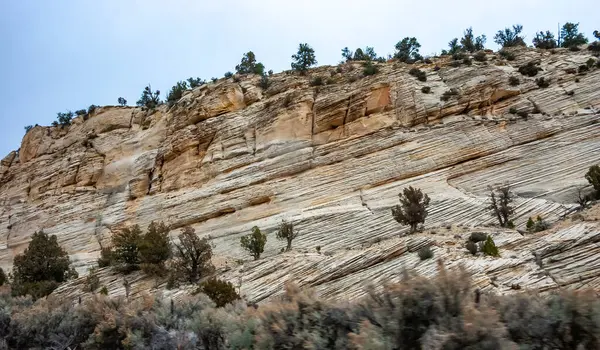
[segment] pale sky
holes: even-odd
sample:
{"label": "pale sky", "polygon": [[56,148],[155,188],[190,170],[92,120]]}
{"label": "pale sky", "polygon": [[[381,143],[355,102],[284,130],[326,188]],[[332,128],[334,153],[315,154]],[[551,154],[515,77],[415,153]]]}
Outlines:
{"label": "pale sky", "polygon": [[0,57],[0,159],[10,151],[19,148],[25,125],[49,125],[56,117],[57,112],[87,108],[90,104],[115,105],[119,96],[125,97],[130,105],[134,105],[145,85],[151,83],[154,89],[160,89],[162,99],[176,81],[198,76],[207,80],[233,70],[243,53],[252,50],[267,69],[277,72],[290,68],[290,58],[300,42],[306,42],[314,48],[319,65],[336,64],[341,60],[341,49],[373,46],[378,55],[393,54],[395,43],[407,36],[415,36],[422,45],[421,54],[426,55],[441,51],[453,37],[460,37],[465,28],[472,26],[476,35],[487,34],[487,47],[496,49],[493,38],[495,32],[513,24],[523,24],[526,42],[530,45],[536,31],[550,30],[556,33],[558,23],[580,22],[580,29],[591,41],[593,30],[600,28],[597,17],[597,3],[590,0],[505,0],[501,2],[466,0],[442,1],[358,0],[219,0],[215,1],[191,0],[59,0],[0,0],[0,42],[2,49]]}

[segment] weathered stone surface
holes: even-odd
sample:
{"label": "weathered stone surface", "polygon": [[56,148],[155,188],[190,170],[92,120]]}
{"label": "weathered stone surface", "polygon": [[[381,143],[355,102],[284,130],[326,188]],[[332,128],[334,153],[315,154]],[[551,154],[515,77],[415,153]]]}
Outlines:
{"label": "weathered stone surface", "polygon": [[[153,220],[162,220],[173,227],[173,237],[183,225],[192,225],[198,234],[212,236],[221,276],[235,283],[250,300],[262,301],[278,293],[286,280],[313,287],[327,297],[359,297],[367,285],[400,279],[403,267],[428,275],[436,272],[435,259],[421,262],[415,250],[431,243],[435,254],[449,266],[466,265],[482,289],[503,293],[513,291],[513,285],[549,291],[559,287],[600,286],[597,239],[600,231],[595,221],[557,228],[553,231],[524,237],[516,231],[489,228],[493,219],[486,208],[487,187],[510,182],[517,196],[515,222],[522,230],[528,217],[540,215],[552,223],[572,209],[577,186],[586,185],[583,175],[590,165],[600,163],[600,70],[594,68],[584,76],[567,73],[590,58],[587,52],[519,50],[515,62],[504,62],[498,55],[488,54],[488,62],[474,62],[472,66],[450,67],[448,58],[417,66],[428,74],[426,83],[407,74],[411,66],[397,63],[382,63],[378,74],[363,78],[360,64],[344,64],[338,73],[333,67],[320,67],[303,76],[284,73],[270,76],[271,85],[265,92],[257,87],[258,76],[243,77],[239,83],[229,78],[188,91],[174,106],[163,105],[151,112],[129,107],[100,107],[87,121],[77,118],[69,128],[34,127],[24,138],[20,151],[9,154],[0,164],[0,267],[9,268],[15,255],[23,250],[35,229],[57,235],[82,274],[94,263],[102,244],[109,244],[111,234],[131,223],[146,226]],[[407,230],[392,219],[389,209],[398,202],[397,194],[407,185],[419,186],[433,198],[425,232],[411,237],[401,237]],[[471,257],[462,246],[471,228],[490,232],[502,250],[502,258]],[[253,263],[239,245],[239,239],[257,224],[269,237],[263,259]],[[293,220],[300,234],[291,253],[278,254],[283,244],[273,234],[282,219]],[[518,66],[537,59],[543,70],[538,75],[552,80],[549,88],[539,89],[534,79],[518,74]],[[120,278],[105,270],[102,279],[113,293],[122,293]],[[322,76],[328,85],[315,87],[308,83],[314,76]],[[531,113],[526,119],[509,113],[510,106]],[[136,288],[161,288],[141,278]],[[507,79],[512,75],[520,77],[520,86],[510,86]],[[440,97],[452,88],[459,93],[444,101]],[[77,289],[64,286],[61,293],[77,293]],[[423,86],[431,87],[431,93],[422,93]]]}

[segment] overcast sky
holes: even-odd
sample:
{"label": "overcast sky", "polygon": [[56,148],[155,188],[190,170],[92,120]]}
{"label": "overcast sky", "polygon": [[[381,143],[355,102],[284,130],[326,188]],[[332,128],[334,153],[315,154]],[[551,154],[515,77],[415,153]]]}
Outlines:
{"label": "overcast sky", "polygon": [[351,48],[373,46],[379,55],[392,54],[396,42],[407,36],[416,36],[422,45],[421,53],[425,55],[440,52],[451,38],[460,36],[466,27],[472,26],[476,35],[487,34],[489,48],[497,49],[492,39],[495,31],[516,23],[522,24],[528,45],[538,30],[556,30],[558,22],[580,22],[580,30],[591,40],[594,26],[598,26],[597,3],[590,0],[557,1],[553,0],[504,0],[500,2],[475,0],[430,0],[426,1],[376,0],[301,0],[297,1],[275,0],[186,0],[60,0],[1,0],[0,5],[0,42],[2,49],[0,57],[0,159],[11,150],[19,148],[25,125],[49,125],[56,117],[57,112],[87,108],[90,104],[114,105],[120,96],[125,97],[131,105],[135,104],[144,86],[149,83],[164,96],[175,82],[193,76],[209,79],[233,70],[243,53],[252,50],[258,59],[275,72],[289,69],[290,59],[300,42],[307,42],[314,48],[319,64],[337,64],[341,58],[340,50],[346,46]]}

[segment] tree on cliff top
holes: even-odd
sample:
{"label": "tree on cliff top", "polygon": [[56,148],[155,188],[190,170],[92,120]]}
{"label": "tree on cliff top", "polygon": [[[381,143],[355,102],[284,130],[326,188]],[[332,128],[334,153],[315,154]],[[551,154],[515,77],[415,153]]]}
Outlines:
{"label": "tree on cliff top", "polygon": [[400,223],[406,225],[410,225],[410,233],[413,233],[417,231],[418,224],[423,223],[428,215],[427,209],[430,203],[430,199],[427,194],[423,194],[421,190],[411,186],[407,188],[404,188],[403,193],[399,194],[400,205],[397,205],[392,208],[392,214],[395,220]]}
{"label": "tree on cliff top", "polygon": [[309,67],[317,64],[317,62],[314,50],[306,43],[300,43],[298,51],[296,54],[292,55],[292,59],[294,60],[291,64],[292,69],[296,70],[302,74],[305,74]]}
{"label": "tree on cliff top", "polygon": [[586,44],[589,40],[581,33],[579,33],[578,29],[579,23],[574,23],[568,22],[563,25],[560,33],[561,43],[561,47],[567,48],[571,48],[576,47],[580,45]]}
{"label": "tree on cliff top", "polygon": [[240,64],[235,67],[237,74],[251,74],[264,75],[264,65],[256,60],[255,54],[251,50],[243,55],[242,59]]}
{"label": "tree on cliff top", "polygon": [[14,258],[14,262],[12,274],[13,279],[12,288],[13,295],[30,295],[35,299],[48,295],[61,283],[71,278],[76,278],[77,274],[71,265],[67,252],[58,244],[57,237],[54,235],[49,236],[42,231],[34,233],[30,243],[23,253],[18,255]]}
{"label": "tree on cliff top", "polygon": [[498,31],[494,38],[495,42],[500,45],[504,48],[509,47],[522,46],[526,46],[525,42],[523,38],[520,34],[523,30],[523,26],[519,24],[515,24],[512,28],[506,28],[503,30]]}
{"label": "tree on cliff top", "polygon": [[422,58],[419,52],[421,45],[415,37],[406,37],[395,45],[396,53],[395,51],[394,58],[395,58],[402,62],[411,63]]}
{"label": "tree on cliff top", "polygon": [[147,109],[153,109],[157,107],[160,103],[160,97],[159,99],[160,92],[161,91],[157,90],[153,93],[152,90],[151,85],[147,85],[144,89],[140,98],[137,102],[137,106],[149,108]]}

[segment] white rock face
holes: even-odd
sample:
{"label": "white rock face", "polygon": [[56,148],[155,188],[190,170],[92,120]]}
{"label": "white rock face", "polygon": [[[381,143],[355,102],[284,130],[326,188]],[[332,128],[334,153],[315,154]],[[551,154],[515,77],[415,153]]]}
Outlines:
{"label": "white rock face", "polygon": [[[540,215],[552,223],[575,207],[576,188],[587,184],[583,176],[589,167],[600,162],[600,69],[592,68],[585,76],[569,73],[591,57],[587,51],[571,52],[560,50],[556,54],[528,49],[516,52],[517,61],[507,62],[490,52],[487,62],[452,68],[447,58],[419,67],[427,73],[427,82],[421,82],[407,73],[412,66],[395,63],[382,64],[379,74],[363,78],[359,63],[341,65],[341,74],[333,67],[320,67],[306,76],[276,74],[266,92],[257,87],[258,76],[244,77],[238,84],[231,79],[193,89],[172,107],[162,106],[152,113],[129,107],[101,107],[85,121],[78,117],[68,129],[35,127],[25,135],[21,148],[0,161],[0,266],[9,270],[14,256],[25,249],[32,233],[42,229],[57,236],[83,275],[95,262],[102,244],[109,245],[111,234],[129,224],[144,226],[157,219],[172,226],[174,238],[185,224],[193,226],[198,234],[212,236],[216,259],[223,277],[238,285],[249,300],[262,301],[280,292],[287,279],[314,288],[328,297],[358,298],[367,285],[398,279],[404,266],[425,274],[435,273],[435,260],[420,261],[415,250],[432,242],[435,255],[451,266],[465,264],[482,288],[507,293],[516,287],[549,290],[560,287],[598,286],[600,253],[597,247],[598,223],[589,221],[532,236],[488,227],[494,221],[487,208],[487,187],[509,182],[517,196],[515,222],[522,230],[528,217]],[[410,185],[422,188],[432,199],[425,233],[403,237],[407,230],[392,219],[390,208],[398,202],[398,192]],[[472,228],[491,233],[502,251],[502,258],[471,257],[462,246]],[[238,239],[256,225],[269,235],[264,257],[254,263],[240,248]],[[282,219],[292,220],[300,233],[290,253],[278,254],[284,244],[273,235]],[[537,75],[551,80],[549,88],[539,88],[534,79],[518,74],[518,66],[536,59],[543,70]],[[121,283],[108,270],[102,273],[111,293],[122,293]],[[326,86],[309,87],[310,78],[318,75],[331,80]],[[139,281],[137,291],[156,287],[154,283]],[[77,295],[78,289],[66,284],[61,292]],[[443,102],[442,95],[453,88],[459,93]],[[510,107],[530,114],[526,117],[509,114]],[[509,76],[518,76],[521,85],[509,86]],[[420,91],[423,86],[431,87],[431,94]]]}

